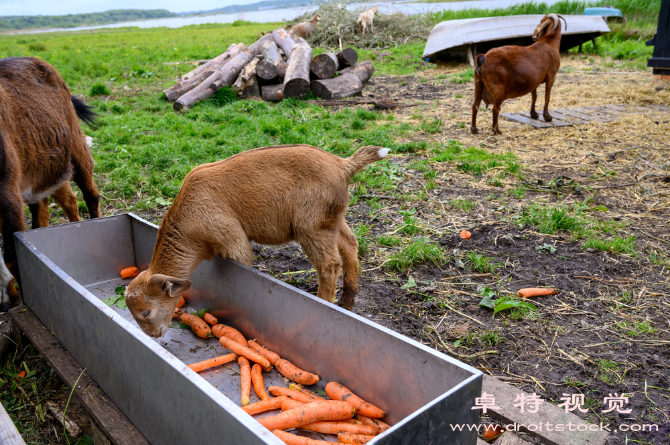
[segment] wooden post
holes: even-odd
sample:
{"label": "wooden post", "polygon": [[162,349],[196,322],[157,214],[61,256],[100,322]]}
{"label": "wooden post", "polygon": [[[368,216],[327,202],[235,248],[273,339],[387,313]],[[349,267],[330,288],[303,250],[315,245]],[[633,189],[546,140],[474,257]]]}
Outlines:
{"label": "wooden post", "polygon": [[[240,53],[245,47],[242,43],[233,47],[217,58],[221,60],[221,63],[211,65],[206,69],[187,79],[180,81],[175,85],[165,90],[164,93],[169,102],[173,102],[178,98],[199,85],[213,74],[226,63]],[[207,64],[200,67],[206,66]]]}
{"label": "wooden post", "polygon": [[283,88],[284,86],[280,84],[280,85],[263,86],[261,95],[264,100],[269,101],[277,102],[283,100],[284,97],[283,92]]}
{"label": "wooden post", "polygon": [[356,95],[362,91],[362,83],[356,75],[348,73],[331,79],[315,80],[311,82],[311,88],[314,95],[319,98],[332,100],[333,99],[339,99]]}
{"label": "wooden post", "polygon": [[310,70],[318,79],[327,79],[332,78],[339,68],[339,63],[337,57],[332,53],[327,52],[316,56],[311,60]]}
{"label": "wooden post", "polygon": [[231,85],[238,76],[241,71],[253,58],[253,54],[248,51],[239,54],[210,76],[195,88],[182,96],[174,103],[173,107],[175,111],[180,111],[208,98],[212,96],[217,90],[226,85]]}
{"label": "wooden post", "polygon": [[340,68],[343,68],[356,65],[358,58],[358,54],[354,49],[350,48],[346,48],[335,55],[338,59]]}
{"label": "wooden post", "polygon": [[256,56],[260,56],[263,45],[268,42],[271,42],[273,38],[272,33],[267,33],[264,35],[258,40],[249,46],[249,50]]}
{"label": "wooden post", "polygon": [[210,70],[215,66],[221,65],[231,58],[226,56],[233,48],[237,47],[237,44],[232,44],[225,52],[218,56],[210,60],[204,64],[185,74],[180,77],[180,81],[187,80],[194,77],[204,71]]}
{"label": "wooden post", "polygon": [[288,59],[296,45],[294,39],[289,35],[285,29],[280,28],[272,32],[273,40],[279,48],[281,48]]}
{"label": "wooden post", "polygon": [[293,50],[289,58],[285,77],[283,93],[285,98],[293,97],[304,98],[309,91],[310,87],[310,65],[312,57],[312,49],[307,43],[299,43]]}
{"label": "wooden post", "polygon": [[338,71],[338,75],[351,74],[357,76],[362,84],[368,81],[374,72],[374,65],[369,61],[365,61],[360,63],[359,63],[354,67],[348,67]]}

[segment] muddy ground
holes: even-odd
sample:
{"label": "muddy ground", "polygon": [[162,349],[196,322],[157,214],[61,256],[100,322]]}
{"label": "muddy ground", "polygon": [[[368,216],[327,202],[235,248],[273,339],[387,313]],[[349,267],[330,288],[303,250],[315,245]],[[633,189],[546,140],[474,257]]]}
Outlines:
{"label": "muddy ground", "polygon": [[[480,135],[469,134],[473,82],[453,83],[453,75],[467,68],[463,65],[448,65],[413,76],[397,77],[374,76],[363,95],[417,103],[415,107],[391,111],[398,122],[418,123],[439,120],[439,131],[412,135],[410,139],[448,144],[451,139],[498,154],[515,153],[523,167],[520,175],[503,175],[498,167],[476,175],[462,172],[456,163],[435,162],[430,152],[391,155],[395,178],[392,190],[368,189],[366,193],[356,193],[347,218],[352,228],[358,227],[361,241],[360,287],[354,312],[374,321],[557,404],[564,394],[584,393],[588,413],[574,412],[588,421],[610,423],[613,430],[609,443],[670,444],[670,253],[670,181],[669,112],[624,115],[619,121],[543,130],[503,120],[501,137],[490,132],[491,111],[479,113]],[[670,91],[655,92],[650,73],[618,71],[616,67],[598,68],[582,57],[566,56],[552,94],[551,106],[565,108],[605,104],[670,104]],[[585,242],[564,231],[543,235],[536,226],[520,224],[517,219],[532,203],[573,205],[586,202],[594,219],[618,222],[617,236],[634,236],[635,252],[626,254],[583,247]],[[277,247],[254,246],[257,257],[254,266],[315,295],[319,281],[302,249],[294,243]],[[403,247],[381,245],[378,236],[396,236],[408,244],[416,236],[426,237],[443,251],[445,261],[437,265],[428,261],[399,271],[388,268],[388,260]],[[497,313],[478,305],[489,288],[498,297],[512,296],[520,287],[555,286],[558,294],[532,299],[538,310],[514,310]],[[603,399],[611,393],[628,394],[631,414],[604,413]],[[658,433],[616,431],[623,424],[657,424]],[[503,112],[528,110],[530,97],[505,102]],[[488,257],[492,267],[478,270],[468,257],[469,252]],[[417,230],[407,234],[405,214],[412,212]],[[159,210],[140,215],[158,223]],[[465,228],[473,234],[468,241],[458,235]],[[537,107],[541,109],[545,92],[541,88]]]}

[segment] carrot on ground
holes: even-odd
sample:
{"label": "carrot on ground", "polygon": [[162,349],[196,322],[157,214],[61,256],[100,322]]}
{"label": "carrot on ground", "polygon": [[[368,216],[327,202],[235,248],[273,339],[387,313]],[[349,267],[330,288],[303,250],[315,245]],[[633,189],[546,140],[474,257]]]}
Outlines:
{"label": "carrot on ground", "polygon": [[275,386],[271,386],[267,389],[271,394],[275,396],[279,396],[283,395],[295,400],[299,401],[303,403],[309,403],[320,400],[326,400],[320,397],[308,395],[302,392],[282,387]]}
{"label": "carrot on ground", "polygon": [[358,420],[360,420],[363,424],[377,427],[381,430],[379,431],[382,432],[390,428],[391,426],[385,423],[380,420],[371,418],[360,414],[359,412],[357,415]]}
{"label": "carrot on ground", "polygon": [[271,417],[264,417],[257,421],[270,430],[280,429],[281,430],[296,428],[319,421],[334,420],[336,421],[352,419],[355,411],[352,405],[345,402],[328,400],[326,401],[318,401],[306,404]]}
{"label": "carrot on ground", "polygon": [[542,296],[553,295],[557,293],[557,290],[552,288],[526,288],[518,290],[517,295],[520,297],[526,298],[531,297]]}
{"label": "carrot on ground", "polygon": [[324,445],[333,444],[333,442],[312,439],[305,437],[292,434],[279,430],[274,430],[273,434],[281,440],[288,445]]}
{"label": "carrot on ground", "polygon": [[249,405],[250,401],[251,379],[251,369],[249,361],[246,357],[238,357],[238,363],[240,367],[241,381],[241,402],[242,406]]}
{"label": "carrot on ground", "polygon": [[239,343],[232,339],[225,336],[223,336],[218,339],[222,346],[229,349],[239,355],[243,356],[252,361],[261,365],[265,371],[270,371],[272,367],[269,361],[264,357],[249,348],[243,344]]}
{"label": "carrot on ground", "polygon": [[172,318],[177,319],[179,319],[182,314],[182,310],[178,307],[174,310]]}
{"label": "carrot on ground", "polygon": [[195,334],[202,338],[208,338],[212,336],[212,332],[210,328],[201,318],[191,314],[184,313],[180,316],[180,320],[191,328]]}
{"label": "carrot on ground", "polygon": [[271,398],[267,393],[264,387],[264,381],[262,375],[262,367],[258,364],[254,364],[251,370],[251,380],[254,390],[258,397],[262,400],[267,400]]}
{"label": "carrot on ground", "polygon": [[285,359],[279,359],[274,364],[278,372],[288,379],[304,385],[312,385],[316,383],[321,379],[316,375],[303,370],[297,367]]}
{"label": "carrot on ground", "polygon": [[283,402],[290,399],[284,396],[280,396],[282,397],[272,398],[268,400],[264,400],[242,407],[242,408],[247,414],[254,415],[266,411],[280,409]]}
{"label": "carrot on ground", "polygon": [[282,358],[277,354],[263,347],[253,340],[248,340],[248,346],[253,350],[257,352],[265,357],[269,360],[272,365],[274,365],[276,361]]}
{"label": "carrot on ground", "polygon": [[[285,398],[287,399],[281,404],[281,407],[282,411],[286,411],[297,407],[305,404],[305,403],[295,400],[289,398]],[[283,397],[287,397],[285,396],[280,396]]]}
{"label": "carrot on ground", "polygon": [[223,337],[227,337],[237,342],[244,346],[247,344],[246,340],[242,334],[239,331],[232,327],[221,324],[216,324],[216,322],[212,328],[213,335],[219,338]]}
{"label": "carrot on ground", "polygon": [[375,418],[382,418],[387,416],[387,413],[379,408],[365,401],[351,392],[349,389],[336,382],[331,382],[326,385],[325,392],[332,400],[342,400],[353,405],[356,408],[357,412],[365,416]]}
{"label": "carrot on ground", "polygon": [[177,306],[175,307],[179,308],[183,307],[185,304],[185,299],[182,295],[182,297],[177,304]]}
{"label": "carrot on ground", "polygon": [[120,275],[122,279],[133,278],[139,275],[139,269],[136,267],[130,267],[124,269],[120,271]]}
{"label": "carrot on ground", "polygon": [[342,431],[338,433],[338,442],[348,444],[364,444],[372,440],[376,436],[372,435],[354,434],[347,432]]}
{"label": "carrot on ground", "polygon": [[343,431],[355,434],[376,435],[380,433],[380,429],[373,426],[363,425],[359,425],[347,422],[322,421],[302,426],[301,429],[315,432],[323,434],[337,434],[341,431]]}
{"label": "carrot on ground", "polygon": [[202,318],[209,324],[213,326],[218,324],[218,319],[209,313],[207,312],[205,313],[204,313]]}
{"label": "carrot on ground", "polygon": [[234,360],[238,357],[237,354],[232,353],[230,354],[224,355],[211,359],[206,360],[192,364],[187,366],[196,372],[201,372],[230,362]]}
{"label": "carrot on ground", "polygon": [[19,371],[16,378],[17,381],[23,379],[26,375],[27,374],[25,370],[21,370],[23,371]]}
{"label": "carrot on ground", "polygon": [[471,234],[470,232],[466,230],[462,230],[460,233],[460,237],[463,239],[469,239],[471,238]]}

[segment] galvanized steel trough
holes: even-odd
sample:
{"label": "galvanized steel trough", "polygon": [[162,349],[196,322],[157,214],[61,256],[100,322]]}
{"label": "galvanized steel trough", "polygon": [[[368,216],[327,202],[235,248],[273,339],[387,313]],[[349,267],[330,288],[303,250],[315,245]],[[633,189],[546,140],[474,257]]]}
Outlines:
{"label": "galvanized steel trough", "polygon": [[[161,339],[151,339],[138,328],[127,309],[109,306],[100,300],[113,296],[116,285],[130,282],[119,278],[120,269],[134,265],[143,270],[150,263],[158,227],[130,214],[116,216],[15,233],[24,302],[89,373],[152,444],[191,444],[218,443],[246,445],[283,443],[239,408],[239,378],[235,375],[237,364],[197,374],[184,364],[218,356],[224,350],[215,339],[203,340],[175,326]],[[328,303],[251,268],[232,261],[217,258],[201,264],[193,274],[193,309],[208,308],[224,323],[237,327],[247,338],[254,338],[300,367],[322,376],[317,387],[323,388],[327,382],[338,381],[389,412],[388,422],[394,426],[373,440],[370,444],[424,444],[475,445],[477,431],[459,431],[456,424],[478,424],[479,411],[471,409],[482,388],[482,372],[354,314]],[[275,371],[265,379],[266,385],[287,385]]]}

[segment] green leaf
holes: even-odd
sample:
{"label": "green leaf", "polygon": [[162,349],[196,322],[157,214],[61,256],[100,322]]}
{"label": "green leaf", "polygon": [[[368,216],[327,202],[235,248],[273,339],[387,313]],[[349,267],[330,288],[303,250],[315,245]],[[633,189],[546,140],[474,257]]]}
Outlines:
{"label": "green leaf", "polygon": [[535,250],[539,252],[541,251],[545,251],[551,254],[555,253],[557,249],[553,246],[553,245],[546,243],[541,246],[537,246],[536,245]]}
{"label": "green leaf", "polygon": [[180,320],[179,327],[179,328],[184,329],[191,329],[191,327],[181,321]]}
{"label": "green leaf", "polygon": [[204,314],[208,312],[207,308],[202,310],[198,311],[193,315],[199,316],[197,317],[201,318],[205,315]]}
{"label": "green leaf", "polygon": [[401,285],[401,289],[407,289],[412,288],[417,286],[417,285],[414,279],[410,276],[407,282],[407,283],[402,286]]}
{"label": "green leaf", "polygon": [[488,308],[494,310],[495,308],[495,303],[492,298],[492,296],[486,296],[480,301],[479,306],[482,307]]}
{"label": "green leaf", "polygon": [[495,304],[494,315],[499,312],[505,310],[509,309],[522,307],[533,310],[537,310],[536,306],[530,303],[522,301],[516,300],[511,300],[504,297],[496,301]]}
{"label": "green leaf", "polygon": [[167,200],[164,198],[160,196],[155,198],[155,202],[158,204],[165,206],[167,206],[171,205],[171,201]]}
{"label": "green leaf", "polygon": [[125,286],[117,286],[115,289],[116,296],[117,295],[125,295]]}
{"label": "green leaf", "polygon": [[117,301],[124,298],[123,296],[115,295],[101,301],[109,306],[112,306],[117,303]]}
{"label": "green leaf", "polygon": [[125,310],[127,306],[125,300],[125,298],[120,298],[116,303],[117,308],[124,310]]}
{"label": "green leaf", "polygon": [[454,347],[458,347],[462,342],[462,340],[458,339],[460,340],[456,340],[454,343]]}

